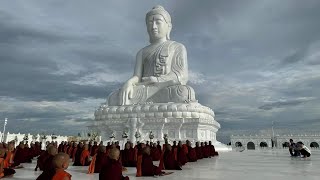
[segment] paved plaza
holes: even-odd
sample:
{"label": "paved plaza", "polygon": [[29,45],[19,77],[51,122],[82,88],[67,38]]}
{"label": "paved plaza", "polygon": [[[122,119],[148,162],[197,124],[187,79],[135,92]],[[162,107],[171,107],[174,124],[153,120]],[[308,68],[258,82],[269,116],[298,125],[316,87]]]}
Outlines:
{"label": "paved plaza", "polygon": [[[204,159],[194,163],[188,163],[184,166],[182,171],[174,171],[174,173],[170,175],[156,178],[168,180],[173,179],[181,180],[188,179],[199,179],[222,180],[255,180],[259,179],[268,180],[283,180],[287,179],[294,180],[320,180],[320,150],[313,150],[312,158],[305,159],[289,157],[287,150],[257,150],[255,151],[246,151],[240,152],[234,151],[221,153],[219,157],[215,157],[210,159]],[[31,164],[24,164],[25,168],[17,169],[17,173],[13,177],[7,179],[14,179],[19,180],[26,179],[30,180],[35,179],[41,172],[34,172],[35,162]],[[98,174],[88,175],[87,173],[87,167],[76,167],[70,166],[68,172],[72,174],[72,180],[93,180],[98,179]],[[152,179],[155,177],[143,177],[135,178],[135,168],[128,168],[128,171],[124,173],[130,177],[130,179]]]}

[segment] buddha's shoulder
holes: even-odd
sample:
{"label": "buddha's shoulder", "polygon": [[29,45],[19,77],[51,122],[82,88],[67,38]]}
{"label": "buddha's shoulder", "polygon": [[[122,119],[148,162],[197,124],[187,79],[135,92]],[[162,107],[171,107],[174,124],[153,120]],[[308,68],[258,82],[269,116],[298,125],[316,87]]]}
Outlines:
{"label": "buddha's shoulder", "polygon": [[[178,50],[182,50],[182,51],[186,50],[185,46],[181,43],[174,41],[169,40],[164,43],[166,44],[161,44],[165,46],[163,47],[166,47],[170,49]],[[143,48],[139,50],[137,54],[144,54],[144,53],[149,51],[153,49],[155,49],[155,45],[151,44],[147,46],[146,46]]]}
{"label": "buddha's shoulder", "polygon": [[169,45],[175,48],[178,48],[185,49],[185,46],[181,43],[174,41],[169,40],[167,41],[168,45]]}

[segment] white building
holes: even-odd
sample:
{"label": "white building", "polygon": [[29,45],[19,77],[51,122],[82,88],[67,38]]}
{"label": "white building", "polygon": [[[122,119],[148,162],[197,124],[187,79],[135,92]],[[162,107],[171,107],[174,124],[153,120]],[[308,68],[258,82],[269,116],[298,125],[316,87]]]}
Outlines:
{"label": "white building", "polygon": [[307,146],[311,148],[319,148],[320,140],[320,134],[317,134],[313,135],[276,135],[273,139],[271,135],[232,135],[231,138],[231,146],[234,148],[239,147],[243,147],[246,149],[252,149],[275,148],[287,148],[290,139],[293,139],[294,142],[301,142],[305,144]]}
{"label": "white building", "polygon": [[2,132],[0,132],[1,136],[1,141],[6,143],[11,141],[15,141],[15,145],[18,145],[19,143],[24,141],[24,143],[28,142],[29,146],[31,142],[36,142],[36,141],[40,142],[53,141],[58,143],[59,145],[62,141],[66,141],[68,140],[68,136],[52,135],[41,135],[39,134],[33,135],[29,133],[28,134],[14,133],[6,132],[4,138]]}

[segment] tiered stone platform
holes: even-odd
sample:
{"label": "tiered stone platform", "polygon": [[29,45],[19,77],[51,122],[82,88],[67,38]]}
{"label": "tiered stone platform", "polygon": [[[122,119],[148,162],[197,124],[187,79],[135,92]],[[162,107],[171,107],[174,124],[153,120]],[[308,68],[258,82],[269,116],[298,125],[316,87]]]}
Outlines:
{"label": "tiered stone platform", "polygon": [[[142,139],[148,139],[148,133],[152,131],[156,139],[163,140],[163,134],[168,134],[169,138],[173,139],[211,141],[215,141],[216,137],[216,133],[220,127],[220,125],[214,118],[214,112],[209,108],[195,102],[193,103],[163,103],[135,105],[113,106],[102,105],[95,113],[95,127],[101,131],[106,133],[105,137],[113,133],[120,138],[125,128],[129,131],[132,129],[137,129],[142,135]],[[135,132],[129,132],[132,140]]]}

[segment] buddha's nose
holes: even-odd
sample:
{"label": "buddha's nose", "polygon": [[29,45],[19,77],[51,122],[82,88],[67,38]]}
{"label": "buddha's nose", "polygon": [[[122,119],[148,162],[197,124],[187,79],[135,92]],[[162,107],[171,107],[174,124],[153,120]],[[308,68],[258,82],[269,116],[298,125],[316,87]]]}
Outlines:
{"label": "buddha's nose", "polygon": [[155,21],[153,21],[152,25],[152,29],[157,29],[157,26]]}

